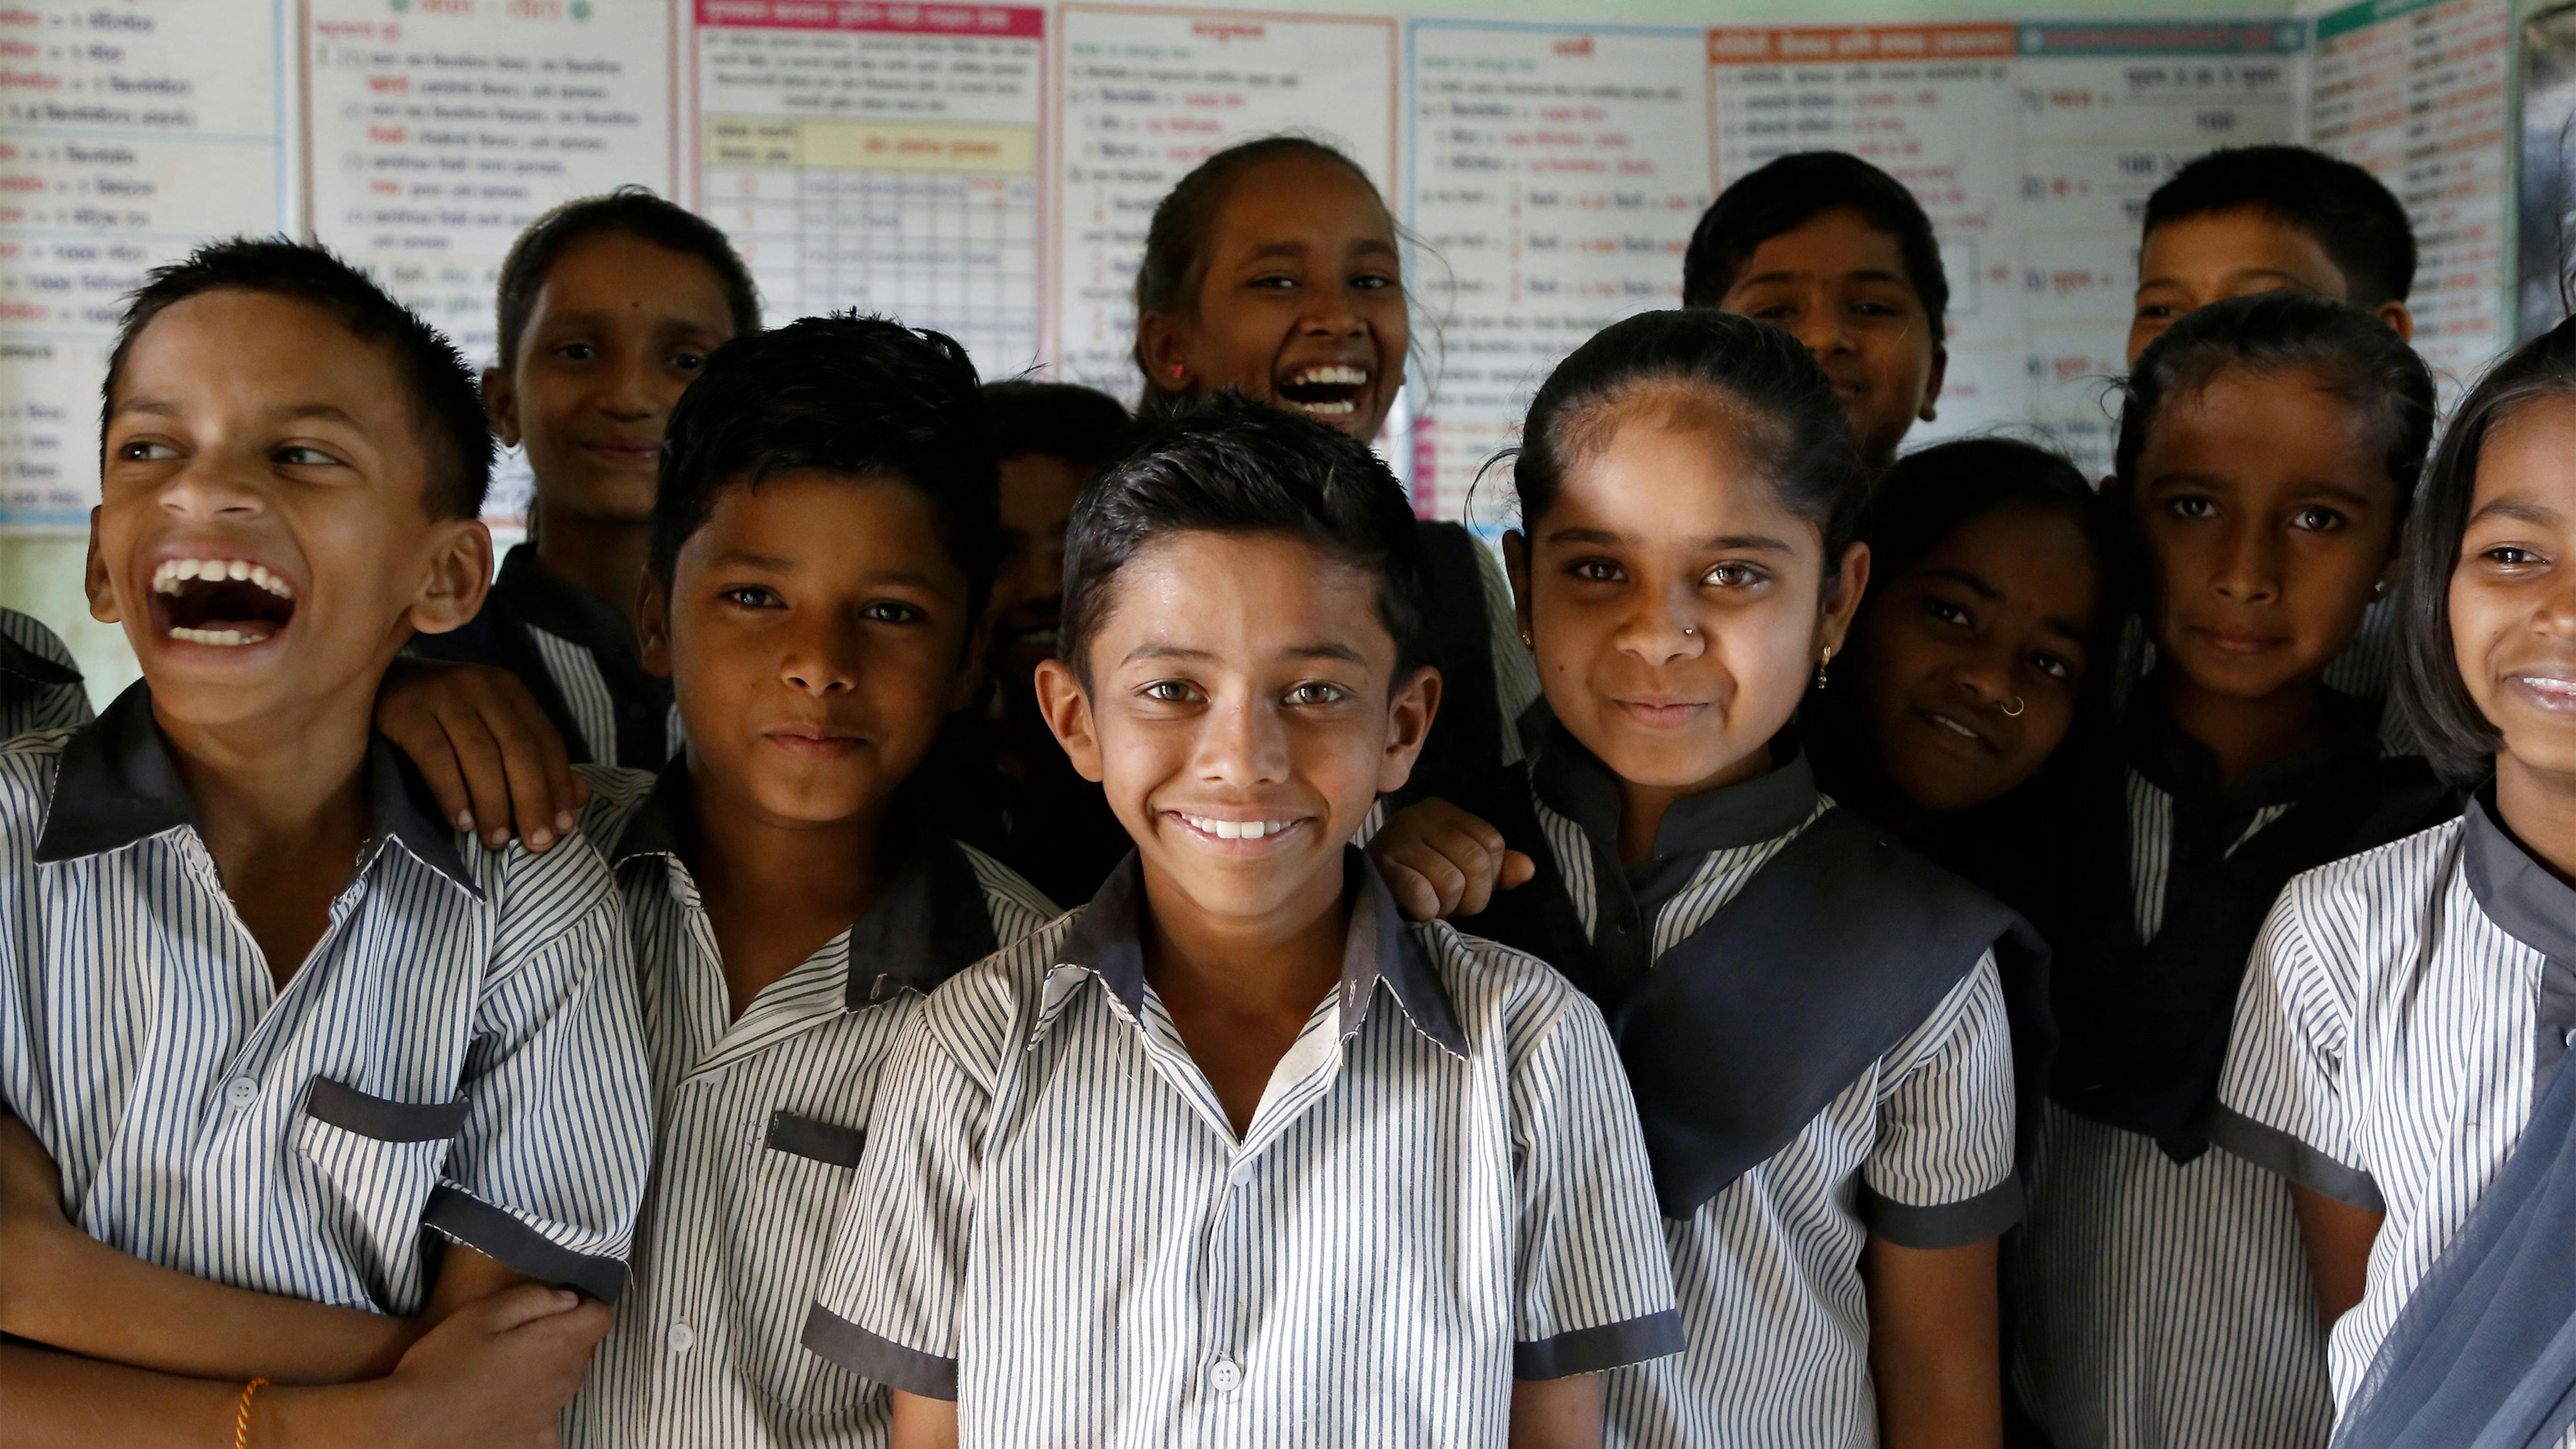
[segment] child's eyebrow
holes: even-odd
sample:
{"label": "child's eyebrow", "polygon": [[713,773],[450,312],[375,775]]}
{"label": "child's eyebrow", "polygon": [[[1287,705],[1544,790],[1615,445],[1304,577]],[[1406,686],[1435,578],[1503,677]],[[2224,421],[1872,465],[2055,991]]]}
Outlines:
{"label": "child's eyebrow", "polygon": [[1304,258],[1309,251],[1305,242],[1289,240],[1264,243],[1255,246],[1249,254],[1248,260],[1261,260],[1281,258]]}
{"label": "child's eyebrow", "polygon": [[2562,520],[2560,513],[2547,505],[2518,498],[2509,497],[2494,500],[2477,508],[2467,521],[2472,526],[2491,516],[2547,527],[2557,526]]}
{"label": "child's eyebrow", "polygon": [[2003,598],[2003,592],[1972,571],[1963,568],[1948,566],[1924,568],[1923,573],[1928,577],[1946,579],[1967,588],[1983,600],[1994,601]]}
{"label": "child's eyebrow", "polygon": [[[1800,268],[1781,268],[1750,275],[1736,282],[1739,288],[1771,283],[1794,282],[1816,275],[1814,269]],[[1911,288],[1911,280],[1899,273],[1880,268],[1855,268],[1839,274],[1847,281],[1875,282]]]}
{"label": "child's eyebrow", "polygon": [[[1220,657],[1213,651],[1174,644],[1149,644],[1137,646],[1121,660],[1122,665],[1152,660],[1192,662],[1212,661]],[[1287,646],[1280,653],[1292,659],[1331,659],[1363,665],[1369,662],[1362,653],[1347,645],[1330,641]]]}
{"label": "child's eyebrow", "polygon": [[[1788,541],[1765,535],[1717,535],[1700,540],[1697,547],[1707,551],[1758,551],[1788,553],[1796,551]],[[1544,541],[1551,545],[1567,544],[1602,546],[1616,546],[1627,541],[1623,535],[1606,530],[1571,527],[1551,532]]]}

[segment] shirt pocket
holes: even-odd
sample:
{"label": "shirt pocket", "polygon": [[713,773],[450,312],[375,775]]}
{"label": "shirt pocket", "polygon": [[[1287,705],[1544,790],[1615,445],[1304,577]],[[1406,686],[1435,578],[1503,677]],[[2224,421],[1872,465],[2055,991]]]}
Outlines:
{"label": "shirt pocket", "polygon": [[867,1137],[866,1131],[781,1108],[772,1112],[761,1134],[758,1221],[742,1227],[769,1237],[779,1320],[785,1331],[756,1369],[773,1401],[795,1415],[847,1427],[881,1419],[887,1411],[883,1387],[805,1350],[801,1341],[804,1321],[818,1293],[853,1192]]}
{"label": "shirt pocket", "polygon": [[318,1074],[308,1084],[303,1111],[292,1130],[294,1178],[307,1198],[319,1241],[358,1277],[374,1307],[395,1315],[416,1312],[425,1300],[427,1286],[422,1217],[454,1138],[465,1126],[467,1102],[411,1103],[380,1097]]}

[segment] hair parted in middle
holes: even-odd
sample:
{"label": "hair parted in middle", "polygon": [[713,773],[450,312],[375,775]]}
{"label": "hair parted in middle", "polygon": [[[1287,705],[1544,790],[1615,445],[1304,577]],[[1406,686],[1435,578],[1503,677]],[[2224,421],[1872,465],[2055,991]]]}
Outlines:
{"label": "hair parted in middle", "polygon": [[683,546],[709,519],[721,492],[803,469],[860,479],[889,478],[908,484],[931,499],[941,539],[968,579],[970,612],[983,609],[999,558],[998,468],[987,432],[977,373],[964,347],[944,334],[845,311],[736,337],[715,350],[671,413],[661,460],[649,568],[667,584]]}
{"label": "hair parted in middle", "polygon": [[1089,646],[1114,607],[1114,578],[1124,566],[1157,541],[1190,531],[1230,535],[1283,534],[1307,541],[1327,557],[1373,576],[1378,617],[1396,644],[1398,682],[1420,665],[1424,606],[1417,522],[1404,488],[1369,447],[1321,423],[1220,391],[1149,420],[1131,453],[1108,468],[1076,503],[1067,528],[1059,654],[1089,683]]}

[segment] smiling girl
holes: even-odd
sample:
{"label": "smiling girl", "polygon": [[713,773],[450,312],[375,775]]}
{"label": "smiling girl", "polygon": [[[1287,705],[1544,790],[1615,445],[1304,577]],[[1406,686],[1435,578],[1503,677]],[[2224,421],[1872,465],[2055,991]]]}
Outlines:
{"label": "smiling girl", "polygon": [[2018,1276],[2021,1385],[2060,1445],[2324,1445],[2331,1425],[2322,1333],[2287,1187],[2248,1160],[2209,1151],[2208,1121],[2235,998],[2264,913],[2295,873],[2432,823],[2448,800],[2419,761],[2380,758],[2377,703],[2337,694],[2321,681],[2395,571],[2398,534],[2434,421],[2431,378],[2401,337],[2368,313],[2303,293],[2277,292],[2213,304],[2182,319],[2150,346],[2128,383],[2111,494],[2143,539],[2150,582],[2144,623],[2156,664],[2138,688],[2120,750],[2052,840],[2075,874],[2051,992],[2061,1043],[2028,1168],[2032,1197]]}
{"label": "smiling girl", "polygon": [[[1521,625],[1537,657],[1549,710],[1534,714],[1530,761],[1469,802],[1427,802],[1399,814],[1371,846],[1399,897],[1420,912],[1479,908],[1460,927],[1530,950],[1576,979],[1608,1013],[1639,1101],[1688,1341],[1681,1356],[1611,1374],[1605,1399],[1613,1444],[1990,1445],[2000,1442],[1994,1240],[2016,1217],[2012,1054],[1993,946],[2017,925],[2004,908],[1912,855],[1820,792],[1790,719],[1840,648],[1871,571],[1869,549],[1853,539],[1863,494],[1852,438],[1829,381],[1795,337],[1742,316],[1691,310],[1646,314],[1610,327],[1569,357],[1537,393],[1513,473],[1522,526],[1505,537]],[[1495,894],[1507,845],[1539,878]]]}

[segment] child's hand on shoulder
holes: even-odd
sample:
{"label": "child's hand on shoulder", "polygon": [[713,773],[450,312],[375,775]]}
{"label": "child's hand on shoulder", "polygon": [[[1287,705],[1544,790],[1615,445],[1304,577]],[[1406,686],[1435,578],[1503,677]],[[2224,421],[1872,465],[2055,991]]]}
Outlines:
{"label": "child's hand on shoulder", "polygon": [[415,762],[451,825],[474,833],[489,849],[502,849],[515,833],[531,851],[541,852],[575,828],[577,809],[588,800],[588,786],[573,774],[563,742],[545,712],[515,674],[494,666],[398,658],[385,675],[376,702],[375,727]]}
{"label": "child's hand on shoulder", "polygon": [[1490,823],[1442,799],[1428,799],[1395,812],[1366,847],[1399,907],[1415,920],[1479,914],[1487,908],[1495,890],[1517,887],[1535,876],[1535,863],[1528,854],[1507,848],[1502,833]]}
{"label": "child's hand on shoulder", "polygon": [[405,1354],[391,1376],[367,1387],[367,1442],[385,1445],[514,1449],[557,1444],[557,1414],[579,1388],[591,1354],[613,1324],[608,1305],[564,1289],[524,1283],[468,1302],[444,1319]]}

